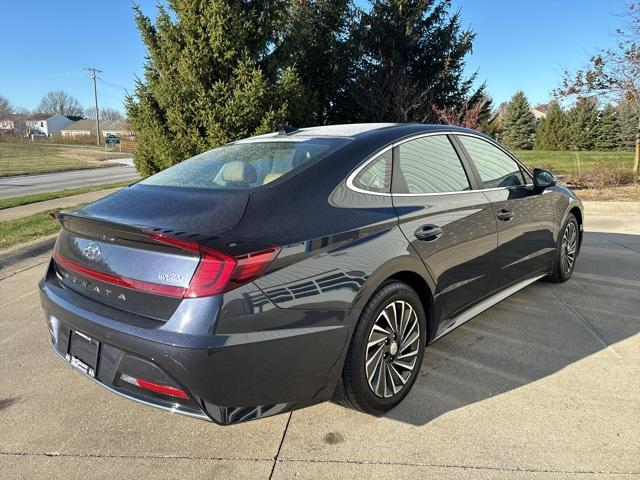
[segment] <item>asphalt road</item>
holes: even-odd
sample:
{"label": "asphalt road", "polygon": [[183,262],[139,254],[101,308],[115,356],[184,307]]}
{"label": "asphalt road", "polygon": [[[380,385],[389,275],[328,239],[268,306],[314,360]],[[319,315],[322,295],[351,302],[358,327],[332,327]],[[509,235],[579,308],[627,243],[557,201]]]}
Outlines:
{"label": "asphalt road", "polygon": [[588,233],[573,279],[562,285],[537,282],[490,309],[428,348],[419,380],[403,404],[383,417],[375,418],[328,403],[288,414],[226,428],[163,412],[120,399],[86,379],[52,354],[35,286],[45,270],[47,255],[31,258],[0,273],[0,477],[9,479],[166,478],[215,478],[288,479],[292,478],[585,479],[640,478],[640,242],[640,221],[632,233]]}
{"label": "asphalt road", "polygon": [[133,166],[118,166],[111,167],[68,171],[64,172],[6,177],[0,177],[0,198],[5,198],[60,190],[128,180],[137,180],[139,175]]}

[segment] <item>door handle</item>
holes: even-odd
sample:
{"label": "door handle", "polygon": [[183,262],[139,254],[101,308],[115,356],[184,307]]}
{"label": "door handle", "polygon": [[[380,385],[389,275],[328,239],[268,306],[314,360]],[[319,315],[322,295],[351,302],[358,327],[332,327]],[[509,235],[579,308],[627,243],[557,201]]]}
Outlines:
{"label": "door handle", "polygon": [[497,218],[502,221],[510,221],[514,216],[514,212],[506,209],[501,209],[496,215]]}
{"label": "door handle", "polygon": [[420,227],[414,232],[415,237],[420,240],[427,241],[433,241],[438,239],[443,233],[442,228],[436,225],[427,224]]}

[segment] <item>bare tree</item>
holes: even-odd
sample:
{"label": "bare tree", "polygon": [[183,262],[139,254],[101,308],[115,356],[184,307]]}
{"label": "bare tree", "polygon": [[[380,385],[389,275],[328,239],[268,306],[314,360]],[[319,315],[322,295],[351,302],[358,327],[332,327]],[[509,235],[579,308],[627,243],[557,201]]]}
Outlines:
{"label": "bare tree", "polygon": [[460,108],[453,107],[447,107],[441,108],[435,105],[432,107],[439,121],[444,124],[460,126],[472,129],[479,130],[483,122],[483,112],[488,100],[485,98],[470,105],[467,100]]}
{"label": "bare tree", "polygon": [[[106,120],[115,121],[122,120],[123,116],[119,110],[111,108],[100,108],[100,120]],[[85,109],[84,113],[87,118],[94,119],[96,118],[96,111],[94,107],[89,108]]]}
{"label": "bare tree", "polygon": [[[428,107],[433,103],[429,90],[421,89],[418,84],[411,79],[407,72],[399,69],[388,69],[384,72],[378,72],[373,78],[365,76],[368,86],[358,100],[358,107],[363,117],[375,121],[416,122],[420,123],[428,121],[431,113]],[[425,110],[430,113],[425,114]]]}
{"label": "bare tree", "polygon": [[79,116],[83,115],[83,109],[77,99],[64,91],[52,91],[54,92],[49,92],[42,98],[37,110],[43,113],[53,114],[58,113],[62,115],[68,115]]}
{"label": "bare tree", "polygon": [[620,29],[616,31],[619,37],[615,47],[601,50],[591,57],[588,63],[584,68],[574,72],[564,71],[561,87],[554,92],[557,97],[572,97],[590,95],[597,95],[608,101],[626,102],[634,111],[639,119],[636,129],[635,156],[633,170],[633,177],[637,179],[640,161],[640,2],[632,2],[627,4],[625,16],[628,20],[626,29]]}
{"label": "bare tree", "polygon": [[1,95],[0,96],[0,119],[1,119],[9,115],[14,112],[14,109],[7,98]]}

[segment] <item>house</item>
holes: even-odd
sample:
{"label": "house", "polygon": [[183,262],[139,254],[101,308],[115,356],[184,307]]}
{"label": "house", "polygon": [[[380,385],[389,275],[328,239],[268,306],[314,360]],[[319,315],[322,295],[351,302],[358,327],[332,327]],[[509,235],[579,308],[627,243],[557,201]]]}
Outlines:
{"label": "house", "polygon": [[[549,108],[550,104],[540,104],[533,108],[529,110],[534,117],[536,124],[540,122],[546,118]],[[502,121],[505,117],[508,106],[508,102],[502,102],[496,111],[493,118]]]}
{"label": "house", "polygon": [[36,113],[26,119],[26,135],[44,135],[48,136],[60,134],[61,130],[73,122],[72,118],[79,118],[77,117],[72,117],[70,118],[57,113],[55,114],[50,114]]}
{"label": "house", "polygon": [[118,120],[114,121],[105,121],[104,127],[101,122],[101,129],[104,136],[114,135],[120,137],[132,136],[133,133],[127,122],[122,120]]}
{"label": "house", "polygon": [[0,119],[0,135],[24,135],[26,128],[24,115],[16,114],[10,114]]}
{"label": "house", "polygon": [[534,117],[537,122],[539,122],[546,118],[547,114],[547,113],[536,108],[537,109],[532,109],[530,110]]}
{"label": "house", "polygon": [[60,133],[64,137],[68,137],[95,136],[96,134],[96,121],[92,119],[81,119],[74,122],[62,129]]}
{"label": "house", "polygon": [[[96,136],[97,125],[95,119],[84,119],[73,123],[61,130],[61,135],[65,137]],[[110,135],[123,136],[127,136],[132,135],[131,129],[128,126],[125,121],[120,121],[100,120],[100,130],[103,137]]]}

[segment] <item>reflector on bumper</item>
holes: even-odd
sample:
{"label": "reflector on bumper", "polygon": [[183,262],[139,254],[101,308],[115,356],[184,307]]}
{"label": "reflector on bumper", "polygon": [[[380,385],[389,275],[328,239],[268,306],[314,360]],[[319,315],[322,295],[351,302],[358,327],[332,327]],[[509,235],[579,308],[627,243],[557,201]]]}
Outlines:
{"label": "reflector on bumper", "polygon": [[181,398],[188,398],[187,393],[177,388],[165,385],[158,384],[148,381],[132,377],[123,373],[124,374],[120,374],[120,379],[125,382],[146,390],[170,396]]}

